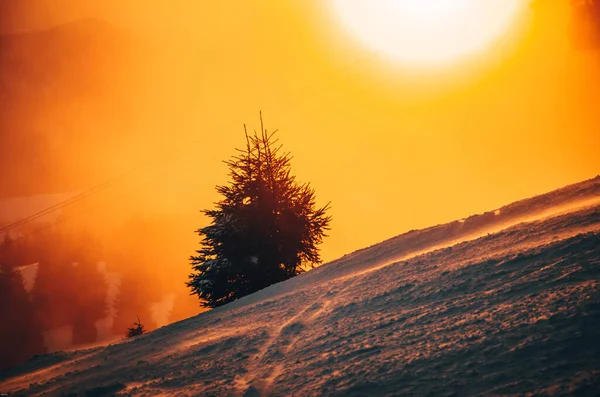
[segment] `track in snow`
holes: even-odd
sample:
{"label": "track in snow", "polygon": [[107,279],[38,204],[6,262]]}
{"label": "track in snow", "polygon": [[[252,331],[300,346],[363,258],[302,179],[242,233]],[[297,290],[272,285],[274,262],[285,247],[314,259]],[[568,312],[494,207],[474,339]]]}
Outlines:
{"label": "track in snow", "polygon": [[[127,395],[280,396],[294,396],[481,395],[518,395],[530,393],[549,395],[593,395],[600,385],[600,250],[600,205],[519,224],[491,234],[455,236],[441,228],[409,234],[416,248],[404,247],[402,237],[357,253],[217,309],[155,331],[131,341],[85,351],[55,354],[38,358],[0,377],[0,391],[10,391],[16,395],[87,393]],[[448,231],[457,230],[454,223]]]}

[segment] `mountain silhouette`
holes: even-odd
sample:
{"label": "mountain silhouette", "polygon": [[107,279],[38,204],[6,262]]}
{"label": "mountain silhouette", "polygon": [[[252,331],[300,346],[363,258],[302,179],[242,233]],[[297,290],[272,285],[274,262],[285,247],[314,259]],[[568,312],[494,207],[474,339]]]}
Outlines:
{"label": "mountain silhouette", "polygon": [[[45,193],[53,193],[73,190],[73,186],[80,185],[84,175],[89,174],[91,164],[97,163],[100,152],[88,149],[96,143],[108,138],[101,132],[107,121],[126,117],[123,107],[124,82],[131,78],[130,70],[132,41],[130,33],[98,19],[84,19],[45,30],[0,36],[0,168],[4,171],[0,183],[0,198]],[[89,161],[72,161],[74,153],[88,156]]]}

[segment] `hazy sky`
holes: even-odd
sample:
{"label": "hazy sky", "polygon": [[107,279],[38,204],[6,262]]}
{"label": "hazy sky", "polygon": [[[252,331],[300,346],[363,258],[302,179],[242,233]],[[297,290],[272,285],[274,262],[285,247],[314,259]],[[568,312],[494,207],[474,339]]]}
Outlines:
{"label": "hazy sky", "polygon": [[[129,1],[1,0],[3,33],[45,28],[84,17],[96,17],[128,29],[155,45],[155,62],[138,73],[157,73],[152,85],[131,91],[131,101],[151,99],[152,105],[137,114],[135,127],[146,133],[158,156],[165,150],[160,141],[198,150],[165,165],[138,206],[180,215],[194,214],[217,200],[213,185],[225,183],[227,170],[221,161],[234,154],[234,148],[244,145],[242,123],[258,129],[258,111],[262,109],[268,129],[279,129],[281,142],[294,155],[293,165],[299,180],[311,182],[321,203],[332,202],[333,228],[323,247],[324,258],[328,260],[411,229],[426,227],[484,211],[600,174],[600,116],[596,103],[600,85],[599,53],[570,48],[567,33],[569,18],[567,2],[550,2],[536,11],[526,7],[520,24],[506,33],[505,37],[474,61],[434,73],[418,73],[380,59],[347,36],[334,16],[318,0],[210,1],[179,0],[167,2]],[[124,160],[117,168],[135,167]]]}

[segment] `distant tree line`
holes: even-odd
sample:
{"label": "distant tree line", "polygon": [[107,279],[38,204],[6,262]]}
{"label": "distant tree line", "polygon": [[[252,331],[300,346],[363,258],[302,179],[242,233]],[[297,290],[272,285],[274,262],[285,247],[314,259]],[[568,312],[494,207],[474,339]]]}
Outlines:
{"label": "distant tree line", "polygon": [[[113,324],[113,334],[124,336],[138,315],[143,319],[151,319],[150,302],[158,297],[156,280],[143,274],[124,271],[119,292],[114,302],[107,302],[108,284],[98,267],[99,262],[111,261],[117,269],[128,265],[122,256],[106,253],[97,241],[87,233],[53,229],[23,237],[6,235],[0,241],[0,370],[22,363],[34,355],[46,353],[48,349],[44,342],[44,333],[65,326],[72,326],[72,344],[76,346],[95,342],[98,338],[96,322],[107,317],[111,303],[117,312]],[[32,286],[27,290],[22,270],[37,263],[37,270]]]}

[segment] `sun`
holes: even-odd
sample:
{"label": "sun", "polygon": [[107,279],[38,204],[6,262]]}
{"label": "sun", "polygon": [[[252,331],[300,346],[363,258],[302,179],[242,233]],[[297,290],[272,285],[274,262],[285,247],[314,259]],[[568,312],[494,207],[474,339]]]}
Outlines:
{"label": "sun", "polygon": [[390,60],[405,65],[423,68],[436,68],[459,62],[476,55],[488,49],[508,31],[516,22],[527,1],[523,0],[330,0],[333,12],[350,35],[372,50]]}

